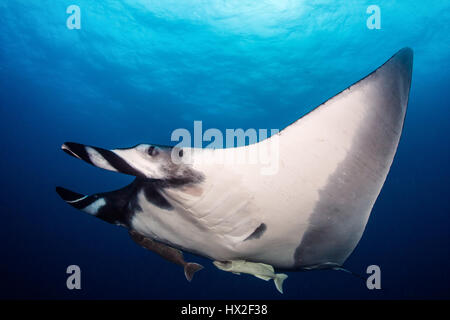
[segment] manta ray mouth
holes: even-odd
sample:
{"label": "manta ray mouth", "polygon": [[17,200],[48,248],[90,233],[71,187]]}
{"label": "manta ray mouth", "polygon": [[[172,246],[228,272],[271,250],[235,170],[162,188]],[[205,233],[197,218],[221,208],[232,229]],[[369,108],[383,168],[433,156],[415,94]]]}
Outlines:
{"label": "manta ray mouth", "polygon": [[66,142],[60,148],[69,155],[82,160],[94,166],[108,170],[135,176],[136,178],[131,184],[121,189],[113,191],[94,194],[88,196],[60,187],[56,187],[56,191],[61,198],[71,206],[110,222],[124,224],[128,224],[133,213],[140,210],[138,196],[142,194],[146,203],[150,203],[162,210],[172,210],[173,208],[161,191],[162,188],[181,188],[185,185],[198,183],[202,181],[203,177],[199,172],[186,168],[183,171],[183,175],[175,176],[168,169],[167,176],[165,179],[147,177],[144,173],[135,168],[136,164],[142,161],[140,153],[133,148],[108,150],[101,148],[90,146],[72,142]]}
{"label": "manta ray mouth", "polygon": [[60,148],[69,155],[82,160],[94,166],[108,170],[135,176],[136,178],[132,183],[118,190],[87,195],[81,194],[62,187],[56,187],[56,192],[66,203],[75,208],[95,216],[110,223],[124,225],[129,225],[135,212],[140,210],[138,197],[141,193],[146,201],[164,210],[173,210],[170,204],[161,193],[160,189],[164,182],[159,180],[148,178],[142,173],[131,165],[128,161],[133,161],[133,154],[120,155],[113,150],[108,150],[101,148],[90,146],[72,142],[66,142]]}
{"label": "manta ray mouth", "polygon": [[[151,179],[146,179],[144,175],[133,167],[124,159],[113,151],[72,142],[66,142],[60,148],[69,155],[82,160],[94,166],[104,169],[131,175],[137,177],[131,184],[119,190],[88,195],[81,194],[62,187],[56,187],[57,194],[68,204],[75,208],[95,216],[110,223],[125,225],[129,224],[133,210],[139,208],[133,197],[137,189],[141,189],[145,186],[145,195],[149,194],[153,191],[157,193],[157,187]],[[158,202],[162,204],[163,200],[159,194]],[[161,206],[168,206],[165,202]]]}

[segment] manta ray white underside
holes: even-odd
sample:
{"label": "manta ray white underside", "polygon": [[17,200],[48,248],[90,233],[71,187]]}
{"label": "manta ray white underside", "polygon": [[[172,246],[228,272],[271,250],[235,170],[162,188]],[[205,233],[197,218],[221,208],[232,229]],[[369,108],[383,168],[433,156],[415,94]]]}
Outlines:
{"label": "manta ray white underside", "polygon": [[[64,151],[95,166],[136,176],[136,180],[128,186],[116,191],[85,196],[57,187],[58,194],[69,204],[109,222],[121,225],[160,244],[194,253],[219,261],[242,260],[266,264],[285,269],[310,269],[342,265],[354,249],[362,236],[372,208],[387,176],[399,142],[406,111],[411,81],[413,54],[411,49],[404,48],[374,72],[327,101],[274,136],[253,145],[232,149],[199,149],[191,150],[189,163],[172,161],[173,148],[144,144],[132,148],[108,150],[74,143],[64,143]],[[278,143],[279,165],[277,174],[261,174],[261,168],[254,164],[218,163],[212,159],[219,155],[225,156],[229,152],[243,152],[272,143],[276,138]]]}

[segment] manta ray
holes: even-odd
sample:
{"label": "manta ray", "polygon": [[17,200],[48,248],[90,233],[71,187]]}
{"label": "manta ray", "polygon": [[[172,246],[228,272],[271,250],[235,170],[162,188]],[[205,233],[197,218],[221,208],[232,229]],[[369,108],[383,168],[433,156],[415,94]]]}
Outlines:
{"label": "manta ray", "polygon": [[[402,131],[408,102],[412,74],[413,54],[412,49],[404,48],[373,72],[317,107],[278,133],[257,143],[235,148],[212,149],[206,148],[182,148],[148,144],[140,144],[134,147],[109,150],[71,142],[64,143],[61,148],[70,155],[100,168],[134,176],[134,182],[119,190],[86,196],[60,187],[55,190],[65,202],[104,221],[128,228],[131,238],[144,247],[183,267],[188,281],[202,265],[184,262],[182,251],[186,251],[216,261],[215,265],[226,271],[250,273],[263,279],[278,279],[277,288],[281,286],[284,275],[273,273],[273,268],[284,270],[308,270],[340,268],[355,248],[361,238],[372,209],[385,181],[394,158]],[[212,161],[216,156],[225,157],[231,152],[240,154],[274,142],[278,143],[279,167],[275,174],[263,175],[255,163],[232,163]]]}

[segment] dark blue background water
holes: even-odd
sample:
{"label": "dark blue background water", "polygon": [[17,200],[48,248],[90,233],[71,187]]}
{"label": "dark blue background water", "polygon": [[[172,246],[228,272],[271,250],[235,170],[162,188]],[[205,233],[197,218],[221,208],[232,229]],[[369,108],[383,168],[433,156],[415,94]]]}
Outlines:
{"label": "dark blue background water", "polygon": [[[1,173],[0,298],[279,298],[298,299],[325,298],[450,298],[449,133],[450,71],[450,5],[442,1],[376,1],[381,9],[381,30],[369,30],[366,25],[368,1],[297,1],[291,0],[233,1],[146,1],[142,0],[110,1],[43,1],[8,0],[0,2],[0,127],[2,139],[0,162]],[[329,271],[289,273],[283,297],[273,285],[250,276],[237,276],[217,270],[209,261],[187,255],[206,266],[189,284],[180,268],[135,245],[125,231],[72,209],[60,200],[54,191],[56,184],[87,194],[126,186],[133,178],[91,167],[63,153],[59,146],[66,141],[75,141],[108,148],[132,146],[140,142],[170,144],[170,133],[177,128],[192,128],[194,120],[202,120],[204,128],[282,128],[330,97],[375,69],[399,49],[407,45],[415,50],[413,81],[408,112],[401,142],[389,176],[375,206],[361,242],[346,263],[347,268],[364,275],[367,265],[378,264],[382,271],[382,290],[370,291],[358,279],[344,273]],[[78,264],[82,271],[82,291],[66,290],[66,266]],[[73,3],[81,7],[82,30],[68,30],[66,8]]]}

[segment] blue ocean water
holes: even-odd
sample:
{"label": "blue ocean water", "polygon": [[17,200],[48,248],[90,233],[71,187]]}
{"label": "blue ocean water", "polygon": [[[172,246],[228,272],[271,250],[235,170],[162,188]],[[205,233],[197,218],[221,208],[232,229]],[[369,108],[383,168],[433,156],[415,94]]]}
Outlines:
{"label": "blue ocean water", "polygon": [[[113,1],[65,0],[51,1],[8,0],[0,2],[0,128],[2,136],[1,165],[0,298],[29,298],[240,299],[367,299],[450,298],[450,204],[449,189],[450,167],[449,130],[450,84],[450,4],[443,1],[379,1],[227,0],[133,0]],[[281,296],[272,284],[249,276],[238,276],[217,270],[208,260],[186,254],[188,258],[206,266],[191,283],[187,282],[180,268],[135,245],[124,230],[70,208],[55,194],[55,186],[60,185],[88,194],[121,188],[132,181],[132,177],[104,171],[67,156],[59,147],[64,141],[74,141],[107,148],[132,146],[142,142],[171,145],[170,134],[176,128],[193,129],[193,120],[202,120],[205,128],[282,128],[375,69],[400,49],[407,46],[415,52],[413,78],[409,106],[402,137],[390,174],[376,203],[362,239],[344,266],[363,275],[368,265],[380,265],[382,272],[382,290],[368,290],[363,282],[347,274],[334,271],[290,272]],[[74,263],[82,269],[82,290],[66,289],[66,267]],[[66,8],[75,4],[81,9],[81,29],[68,29]],[[380,8],[381,29],[368,29],[366,9],[374,3]]]}

